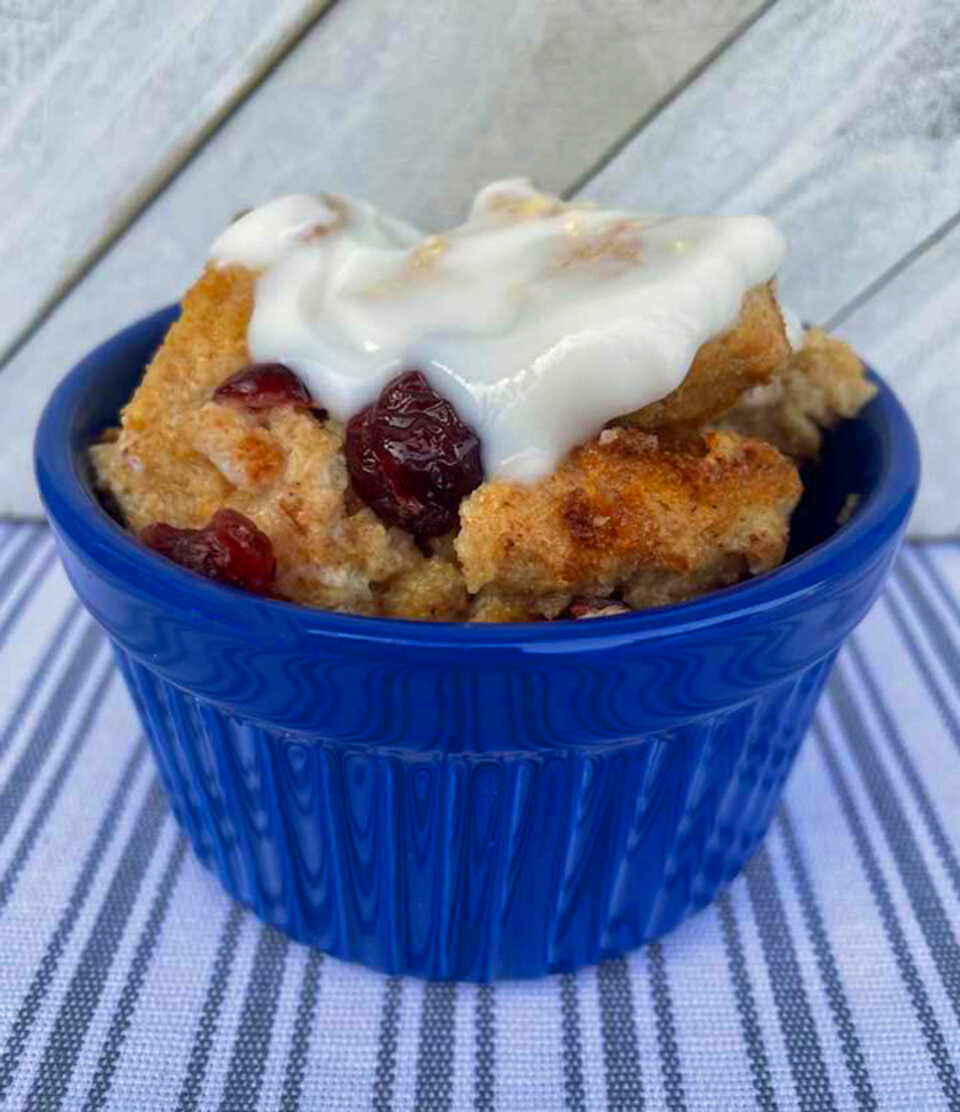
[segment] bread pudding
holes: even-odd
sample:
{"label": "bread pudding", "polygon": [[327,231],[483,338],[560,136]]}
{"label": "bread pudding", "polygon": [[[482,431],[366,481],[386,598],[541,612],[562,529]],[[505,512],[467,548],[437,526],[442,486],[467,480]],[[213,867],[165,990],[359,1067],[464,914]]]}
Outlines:
{"label": "bread pudding", "polygon": [[823,430],[854,416],[876,391],[849,346],[819,331],[790,335],[774,287],[784,241],[764,218],[649,217],[565,202],[513,180],[483,189],[464,225],[427,237],[359,202],[329,195],[284,197],[248,213],[226,229],[116,426],[90,449],[96,482],[141,541],[195,573],[259,594],[324,609],[397,618],[498,622],[593,617],[687,600],[777,566],[785,557],[792,513],[803,493],[799,465],[817,457]]}

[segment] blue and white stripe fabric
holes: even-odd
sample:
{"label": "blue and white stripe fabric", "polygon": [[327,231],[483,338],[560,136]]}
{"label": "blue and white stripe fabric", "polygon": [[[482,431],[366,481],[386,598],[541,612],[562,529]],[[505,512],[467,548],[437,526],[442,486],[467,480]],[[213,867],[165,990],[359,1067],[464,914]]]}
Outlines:
{"label": "blue and white stripe fabric", "polygon": [[230,903],[179,836],[104,638],[74,599],[43,527],[0,524],[0,1107],[25,1112],[109,1109],[188,1112],[412,1110],[703,1110],[960,1109],[960,545],[917,546],[904,551],[888,589],[840,659],[772,831],[746,872],[720,900],[658,945],[578,975],[490,987],[434,985],[383,977],[299,948]]}

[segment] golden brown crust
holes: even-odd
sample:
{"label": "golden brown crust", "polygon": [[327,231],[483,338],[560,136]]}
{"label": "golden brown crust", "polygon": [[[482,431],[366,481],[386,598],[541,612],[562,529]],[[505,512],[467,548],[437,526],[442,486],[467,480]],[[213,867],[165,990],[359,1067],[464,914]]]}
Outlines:
{"label": "golden brown crust", "polygon": [[277,481],[282,473],[284,462],[283,456],[270,431],[259,425],[254,414],[237,406],[207,402],[195,411],[186,413],[181,426],[191,447],[211,462],[232,485],[246,491],[254,492],[267,488]]}
{"label": "golden brown crust", "polygon": [[768,385],[748,394],[736,407],[724,415],[720,425],[732,431],[766,440],[788,454],[801,460],[815,458],[821,449],[822,431],[856,415],[876,394],[876,387],[867,379],[864,366],[850,345],[816,328],[807,333],[803,346],[786,362]]}
{"label": "golden brown crust", "polygon": [[232,484],[194,444],[199,431],[193,411],[208,400],[214,388],[247,363],[246,331],[252,309],[254,275],[238,268],[209,269],[184,297],[180,319],[173,324],[135,394],[121,414],[121,432],[115,443],[96,446],[91,452],[100,482],[113,493],[136,532],[153,521],[166,520],[180,527],[200,527],[231,495]]}
{"label": "golden brown crust", "polygon": [[789,517],[802,491],[795,465],[768,445],[721,433],[706,433],[696,446],[663,447],[657,437],[634,429],[607,430],[599,441],[575,450],[555,474],[536,486],[494,481],[478,489],[461,507],[461,530],[455,546],[471,594],[487,588],[507,597],[542,597],[564,592],[600,599],[618,591],[632,592],[631,605],[646,605],[642,583],[649,583],[656,600],[679,593],[675,584],[698,591],[777,565],[786,549]]}
{"label": "golden brown crust", "polygon": [[654,431],[673,424],[698,424],[716,417],[734,405],[747,390],[767,381],[789,356],[790,348],[772,282],[750,290],[744,298],[738,320],[731,330],[701,346],[682,384],[669,395],[625,417],[619,422]]}

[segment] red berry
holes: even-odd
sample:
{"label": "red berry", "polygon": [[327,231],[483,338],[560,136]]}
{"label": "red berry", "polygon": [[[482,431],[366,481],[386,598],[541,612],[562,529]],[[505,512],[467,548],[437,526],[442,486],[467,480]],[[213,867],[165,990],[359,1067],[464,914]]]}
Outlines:
{"label": "red berry", "polygon": [[414,370],[400,375],[385,387],[378,400],[352,418],[347,426],[345,449],[349,472],[357,493],[387,523],[404,528],[419,538],[443,535],[457,526],[459,502],[483,482],[479,437],[458,416],[453,406],[432,389],[423,374]]}
{"label": "red berry", "polygon": [[285,365],[277,363],[258,363],[246,367],[230,377],[215,390],[213,396],[215,400],[237,402],[251,409],[262,410],[281,405],[293,405],[299,407],[311,406],[311,397],[303,382]]}
{"label": "red berry", "polygon": [[179,565],[210,579],[261,595],[272,595],[276,574],[276,563],[270,538],[242,513],[229,509],[221,509],[215,513],[208,525],[201,529],[180,529],[165,523],[156,523],[148,526],[140,533],[143,543]]}

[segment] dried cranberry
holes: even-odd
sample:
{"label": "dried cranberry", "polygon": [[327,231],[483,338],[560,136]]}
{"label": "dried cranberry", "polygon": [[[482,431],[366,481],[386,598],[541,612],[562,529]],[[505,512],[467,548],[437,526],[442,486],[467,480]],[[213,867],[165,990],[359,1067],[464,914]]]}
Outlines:
{"label": "dried cranberry", "polygon": [[242,513],[229,509],[221,509],[215,513],[208,525],[201,529],[180,529],[165,523],[157,523],[147,526],[141,533],[141,540],[148,546],[179,565],[210,579],[261,595],[272,595],[276,574],[276,563],[270,538]]}
{"label": "dried cranberry", "polygon": [[285,365],[278,363],[258,363],[246,367],[230,377],[215,390],[213,396],[215,400],[237,402],[251,409],[262,410],[281,405],[291,405],[299,407],[309,407],[312,400],[304,383]]}
{"label": "dried cranberry", "polygon": [[483,482],[479,437],[459,417],[452,405],[432,389],[421,372],[412,371],[401,374],[384,388],[378,400],[349,420],[346,433],[346,458],[351,479],[358,494],[387,523],[402,527],[420,538],[442,535],[457,526],[459,502]]}

